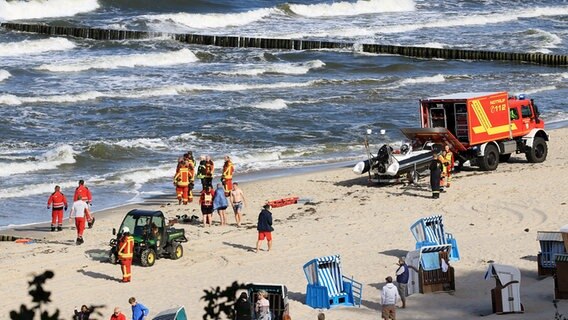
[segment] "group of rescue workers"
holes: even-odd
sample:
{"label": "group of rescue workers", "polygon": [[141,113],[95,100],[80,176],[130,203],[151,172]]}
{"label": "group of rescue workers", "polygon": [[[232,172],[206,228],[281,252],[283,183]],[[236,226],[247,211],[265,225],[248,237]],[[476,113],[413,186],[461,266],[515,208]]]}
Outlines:
{"label": "group of rescue workers", "polygon": [[[86,225],[89,229],[93,226],[95,219],[89,208],[92,203],[92,195],[89,189],[85,185],[83,180],[79,180],[78,186],[75,190],[73,198],[73,205],[69,215],[69,219],[71,222],[74,218],[77,232],[76,244],[80,245],[84,242],[83,235]],[[61,191],[60,186],[56,185],[54,191],[48,199],[47,208],[52,210],[51,231],[62,231],[63,219],[64,211],[68,210],[68,203],[66,197]]]}
{"label": "group of rescue workers", "polygon": [[440,152],[434,149],[433,150],[433,159],[431,162],[429,167],[430,171],[430,183],[432,191],[432,198],[437,199],[439,198],[441,192],[445,192],[445,188],[449,188],[451,183],[451,174],[454,167],[454,157],[449,145],[445,145],[443,150]]}

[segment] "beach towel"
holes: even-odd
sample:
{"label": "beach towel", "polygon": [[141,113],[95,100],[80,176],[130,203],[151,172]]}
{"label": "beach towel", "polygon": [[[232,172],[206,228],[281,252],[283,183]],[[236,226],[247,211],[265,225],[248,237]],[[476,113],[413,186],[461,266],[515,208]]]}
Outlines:
{"label": "beach towel", "polygon": [[437,252],[434,252],[430,253],[426,253],[422,254],[422,266],[425,271],[428,271],[440,269],[440,264],[439,253]]}

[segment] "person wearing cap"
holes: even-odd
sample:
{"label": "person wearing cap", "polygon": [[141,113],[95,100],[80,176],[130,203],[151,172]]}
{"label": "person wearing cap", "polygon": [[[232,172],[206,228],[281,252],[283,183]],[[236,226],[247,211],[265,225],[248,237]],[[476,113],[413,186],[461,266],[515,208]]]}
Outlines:
{"label": "person wearing cap", "polygon": [[258,217],[257,229],[258,231],[258,238],[256,248],[256,252],[258,252],[260,248],[261,243],[266,237],[268,247],[268,251],[270,251],[272,246],[272,237],[271,232],[274,230],[272,226],[272,214],[269,210],[272,208],[269,204],[265,204]]}
{"label": "person wearing cap", "polygon": [[118,257],[120,261],[122,274],[123,276],[121,282],[124,283],[131,281],[131,267],[133,258],[134,242],[134,238],[130,234],[130,230],[126,225],[122,230],[122,235],[119,241],[118,246]]}
{"label": "person wearing cap", "polygon": [[382,315],[382,319],[387,320],[391,319],[394,320],[396,319],[396,304],[399,298],[398,291],[396,287],[392,282],[394,281],[390,275],[385,279],[387,283],[383,286],[381,295]]}
{"label": "person wearing cap", "polygon": [[404,257],[400,257],[397,264],[399,266],[396,272],[396,284],[398,291],[402,304],[402,308],[405,308],[406,306],[407,286],[409,278],[409,270]]}

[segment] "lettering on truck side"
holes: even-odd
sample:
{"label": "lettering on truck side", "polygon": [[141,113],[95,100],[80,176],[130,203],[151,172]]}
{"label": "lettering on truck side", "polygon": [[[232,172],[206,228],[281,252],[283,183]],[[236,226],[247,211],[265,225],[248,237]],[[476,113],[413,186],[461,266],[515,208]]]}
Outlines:
{"label": "lettering on truck side", "polygon": [[[494,135],[506,132],[517,129],[516,125],[513,122],[511,125],[507,124],[495,127],[494,128],[492,124],[483,108],[482,104],[480,100],[472,100],[471,103],[472,108],[481,125],[472,128],[475,134],[486,133],[489,135]],[[492,113],[506,111],[506,103],[496,106],[491,106],[490,109]],[[490,102],[492,103],[504,99],[500,99]]]}

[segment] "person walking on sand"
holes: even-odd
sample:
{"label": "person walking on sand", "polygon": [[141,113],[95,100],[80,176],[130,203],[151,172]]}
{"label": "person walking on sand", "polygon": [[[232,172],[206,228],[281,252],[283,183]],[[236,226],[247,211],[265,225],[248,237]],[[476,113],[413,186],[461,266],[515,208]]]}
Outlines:
{"label": "person walking on sand", "polygon": [[63,193],[60,192],[60,186],[56,185],[54,191],[49,198],[47,204],[47,209],[52,209],[51,231],[54,232],[57,226],[57,231],[62,231],[63,217],[64,211],[66,211],[68,207],[67,200]]}
{"label": "person walking on sand", "polygon": [[246,202],[243,191],[240,188],[238,182],[234,182],[233,185],[233,189],[230,195],[231,201],[232,206],[234,211],[235,219],[238,228],[241,226],[242,215],[242,211],[243,207],[246,203]]}
{"label": "person walking on sand", "polygon": [[218,183],[220,184],[217,184],[217,188],[215,191],[213,203],[213,211],[217,211],[220,217],[221,226],[227,225],[226,224],[226,210],[228,206],[228,202],[226,197],[225,195],[225,191],[222,184]]}
{"label": "person walking on sand", "polygon": [[204,227],[212,225],[212,217],[213,209],[214,193],[210,186],[205,186],[201,193],[199,202],[201,206],[201,210],[203,217],[203,225]]}
{"label": "person walking on sand", "polygon": [[86,221],[91,221],[91,216],[88,204],[83,200],[81,195],[79,195],[77,201],[74,202],[69,216],[69,220],[72,221],[73,217],[75,220],[75,224],[77,231],[77,235],[76,244],[79,245],[84,243],[83,236]]}
{"label": "person walking on sand", "polygon": [[259,320],[271,320],[270,305],[270,304],[267,298],[268,298],[268,294],[266,291],[260,290],[257,294],[257,301],[255,307],[255,311],[257,316],[256,319]]}
{"label": "person walking on sand", "polygon": [[274,230],[272,226],[272,214],[269,210],[272,208],[269,204],[265,204],[258,217],[257,229],[258,231],[258,238],[256,246],[256,250],[257,254],[260,249],[261,242],[266,238],[268,247],[268,251],[270,251],[272,246],[272,236],[271,232]]}
{"label": "person walking on sand", "polygon": [[110,320],[126,320],[126,316],[122,313],[120,308],[117,306],[116,308],[115,306],[113,313],[110,318]]}
{"label": "person walking on sand", "polygon": [[118,258],[120,262],[121,266],[122,278],[121,282],[126,283],[131,281],[131,267],[133,258],[134,242],[134,238],[130,234],[130,230],[126,225],[122,230],[122,235],[119,241],[118,246]]}
{"label": "person walking on sand", "polygon": [[396,272],[396,286],[398,290],[399,295],[402,302],[402,308],[406,308],[407,285],[409,278],[409,270],[404,258],[405,257],[400,257],[397,264],[399,266]]}
{"label": "person walking on sand", "polygon": [[387,283],[383,286],[381,295],[382,315],[382,320],[390,320],[388,319],[396,320],[396,307],[395,307],[399,297],[397,288],[392,282],[393,280],[391,276],[389,276],[385,279]]}
{"label": "person walking on sand", "polygon": [[131,297],[128,301],[132,308],[132,320],[143,320],[147,317],[149,313],[149,309],[141,303],[137,302],[135,297]]}
{"label": "person walking on sand", "polygon": [[[77,201],[80,196],[90,207],[92,204],[92,196],[91,192],[88,187],[87,188],[84,184],[84,180],[79,180],[78,185],[78,186],[75,190],[73,201]],[[87,226],[89,229],[93,227],[95,220],[94,216],[92,215],[91,214],[91,219],[87,222]]]}

